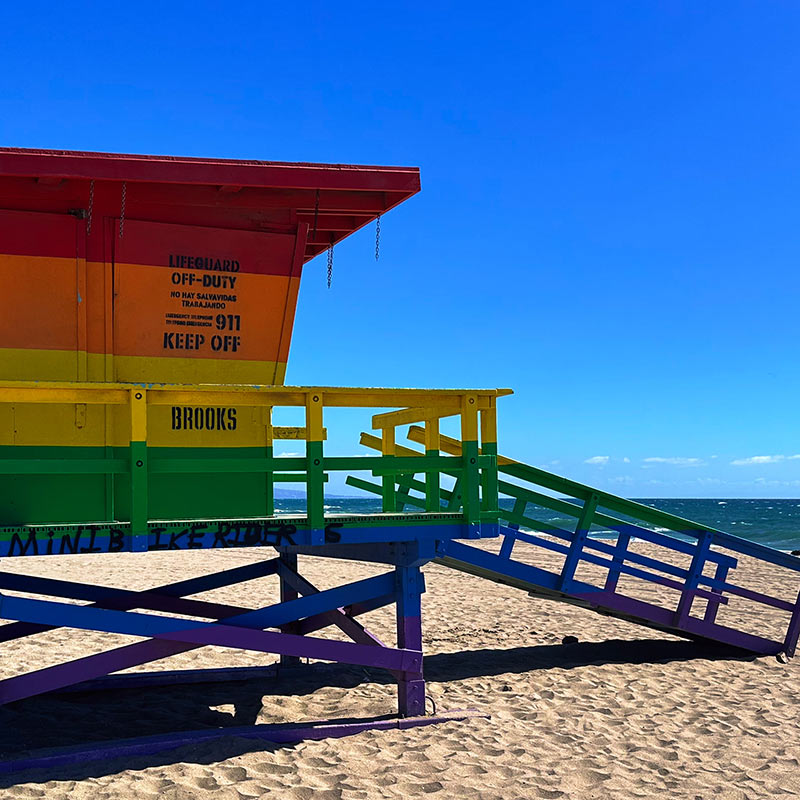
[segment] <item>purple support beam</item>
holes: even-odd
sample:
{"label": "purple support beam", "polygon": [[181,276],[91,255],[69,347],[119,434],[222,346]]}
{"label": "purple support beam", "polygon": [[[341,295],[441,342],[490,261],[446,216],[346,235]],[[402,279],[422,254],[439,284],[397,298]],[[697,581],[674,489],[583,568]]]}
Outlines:
{"label": "purple support beam", "polygon": [[50,667],[25,673],[0,681],[0,705],[44,693],[105,676],[123,669],[154,661],[197,648],[192,644],[172,642],[164,640],[151,640],[117,648]]}
{"label": "purple support beam", "polygon": [[[156,641],[163,639],[195,645],[211,644],[271,653],[284,654],[393,670],[413,671],[421,670],[422,654],[409,648],[397,649],[378,647],[209,623],[200,624],[160,617],[148,619],[148,624],[154,625],[153,636]],[[113,652],[100,654],[100,661],[105,672],[90,674],[79,670],[81,660],[8,679],[0,683],[0,703],[58,688],[113,671]],[[136,620],[144,616],[127,612],[116,612],[80,607],[65,609],[71,616],[71,626],[92,630],[102,630],[111,627],[118,632],[142,635]],[[3,597],[0,607],[9,618],[48,617],[49,612],[55,614],[59,625],[63,611],[58,604],[26,599]],[[182,623],[192,626],[182,630],[175,629],[175,623]],[[107,621],[112,614],[115,621],[113,625],[100,621],[100,615]],[[108,662],[103,663],[102,656],[111,656]]]}
{"label": "purple support beam", "polygon": [[[261,641],[252,649],[331,660],[348,662],[349,658],[329,651],[330,641],[293,636],[279,640],[280,634],[269,634],[258,630],[264,613],[271,613],[275,624],[283,624],[309,614],[305,609],[309,602],[317,609],[324,609],[327,601],[336,607],[338,598],[348,597],[367,606],[372,600],[384,605],[385,599],[380,587],[395,584],[394,576],[390,573],[384,576],[368,579],[317,594],[310,600],[295,600],[230,619],[228,623],[254,628],[236,628],[158,617],[11,597],[2,598],[0,605],[6,618],[43,622],[52,626],[67,624],[73,627],[123,632],[156,637],[150,640],[12,678],[0,682],[0,704],[60,688],[211,643],[248,648]],[[349,651],[358,663],[395,670],[403,668],[385,656],[398,652],[387,648],[339,643],[345,648],[363,648],[366,660],[357,655],[355,650]],[[369,598],[369,593],[378,590],[377,597]],[[289,651],[280,648],[284,645],[292,646]],[[298,605],[296,613],[289,610]],[[225,641],[216,638],[221,633]]]}
{"label": "purple support beam", "polygon": [[399,730],[477,717],[487,718],[487,715],[470,710],[443,713],[432,717],[419,716],[410,718],[373,719],[354,722],[318,722],[295,726],[256,725],[207,729],[99,743],[64,749],[54,753],[0,762],[0,774],[18,774],[30,769],[43,770],[115,758],[126,758],[158,754],[188,745],[197,745],[224,738],[246,739],[251,741],[287,744],[305,740],[319,740],[327,738],[339,738],[371,730]]}
{"label": "purple support beam", "polygon": [[[344,607],[318,614],[314,619],[326,620],[326,626],[333,625],[338,627],[354,641],[361,644],[369,644],[381,646],[386,646],[385,644],[344,611]],[[295,570],[291,570],[288,566],[283,564],[278,568],[282,581],[304,596],[320,593],[318,589]],[[306,632],[301,622],[299,632]]]}
{"label": "purple support beam", "polygon": [[783,649],[787,656],[792,657],[795,655],[798,639],[800,636],[800,594],[799,592],[788,628]]}
{"label": "purple support beam", "polygon": [[[121,590],[115,588],[9,573],[0,574],[0,588],[4,588],[29,593],[93,601],[93,607],[123,610],[141,608],[219,619],[253,610],[198,601],[183,600],[184,595],[198,593],[271,575],[277,571],[278,558],[242,566],[142,591]],[[0,627],[0,642],[8,641],[52,629],[54,627],[33,623],[17,622]]]}
{"label": "purple support beam", "polygon": [[109,675],[75,684],[56,690],[56,693],[63,694],[110,690],[210,683],[227,683],[257,680],[274,680],[280,677],[279,665],[272,664],[267,666],[206,668],[198,669],[164,670]]}

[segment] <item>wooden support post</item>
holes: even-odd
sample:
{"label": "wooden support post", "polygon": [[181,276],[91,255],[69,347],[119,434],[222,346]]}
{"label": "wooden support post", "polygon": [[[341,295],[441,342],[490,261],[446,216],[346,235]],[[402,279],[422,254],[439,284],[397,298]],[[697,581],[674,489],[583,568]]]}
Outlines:
{"label": "wooden support post", "polygon": [[[396,571],[396,596],[397,642],[398,648],[422,651],[421,607],[421,595],[424,590],[423,577],[419,566],[397,566]],[[425,686],[421,658],[417,669],[401,672],[398,679],[398,709],[401,716],[406,717],[422,716],[425,712]]]}
{"label": "wooden support post", "polygon": [[[283,603],[297,599],[300,595],[292,585],[285,577],[282,571],[279,571],[280,589],[280,602]],[[280,563],[296,574],[298,567],[298,558],[296,554],[288,553],[281,553],[279,556]],[[287,667],[296,666],[300,664],[300,657],[282,654],[280,656],[280,665]],[[280,630],[285,633],[294,634],[298,632],[298,623],[294,621],[281,626]]]}

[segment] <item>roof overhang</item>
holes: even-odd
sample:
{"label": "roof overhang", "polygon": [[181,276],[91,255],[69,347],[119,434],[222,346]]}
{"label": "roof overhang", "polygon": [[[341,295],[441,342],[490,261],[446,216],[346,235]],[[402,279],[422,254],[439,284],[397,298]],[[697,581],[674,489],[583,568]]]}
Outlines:
{"label": "roof overhang", "polygon": [[234,225],[239,218],[243,227],[254,228],[297,222],[308,222],[310,231],[304,260],[311,259],[419,191],[419,168],[334,164],[298,163],[9,148],[0,148],[0,197],[13,193],[35,206],[37,188],[52,197],[59,186],[65,196],[88,195],[88,184],[126,183],[128,202],[144,208],[148,205],[217,208],[224,212],[227,224]]}

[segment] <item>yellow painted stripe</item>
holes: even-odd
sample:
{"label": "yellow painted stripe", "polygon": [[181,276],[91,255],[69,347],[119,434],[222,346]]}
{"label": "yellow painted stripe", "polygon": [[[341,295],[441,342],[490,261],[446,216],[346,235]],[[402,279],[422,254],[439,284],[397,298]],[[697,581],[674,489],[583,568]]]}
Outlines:
{"label": "yellow painted stripe", "polygon": [[[67,404],[47,405],[35,404],[8,405],[0,406],[0,445],[35,446],[126,447],[131,439],[131,410],[126,406],[114,406]],[[146,433],[148,445],[159,447],[215,448],[220,447],[265,447],[268,441],[263,409],[232,406],[206,408],[194,406],[150,406],[147,411]],[[140,423],[134,432],[136,441],[144,441],[145,427]]]}
{"label": "yellow painted stripe", "polygon": [[55,381],[72,381],[78,379],[79,364],[83,359],[87,364],[87,378],[93,381],[103,381],[111,377],[106,372],[107,356],[72,349],[68,350],[0,348],[0,376],[5,380],[38,381],[42,380]]}
{"label": "yellow painted stripe", "polygon": [[240,383],[264,385],[280,385],[284,381],[286,366],[284,362],[187,358],[176,357],[114,356],[115,380],[134,382],[235,384]]}
{"label": "yellow painted stripe", "polygon": [[4,380],[39,381],[77,381],[82,360],[87,363],[87,377],[89,381],[113,381],[171,383],[196,383],[281,385],[285,377],[286,366],[285,362],[179,358],[168,358],[106,355],[74,350],[52,350],[0,348],[0,377]]}
{"label": "yellow painted stripe", "polygon": [[130,426],[130,441],[141,442],[147,441],[147,432],[148,410],[146,402],[146,389],[132,389],[130,392],[130,413],[131,417]]}

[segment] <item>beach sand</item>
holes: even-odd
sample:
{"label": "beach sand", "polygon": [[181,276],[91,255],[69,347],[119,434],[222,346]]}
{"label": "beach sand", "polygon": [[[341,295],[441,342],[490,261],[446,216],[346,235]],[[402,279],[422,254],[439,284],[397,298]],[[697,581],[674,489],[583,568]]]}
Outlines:
{"label": "beach sand", "polygon": [[[162,754],[39,771],[0,781],[0,797],[240,800],[271,795],[289,800],[352,800],[365,798],[462,798],[476,800],[547,798],[695,798],[722,800],[800,796],[800,658],[783,665],[773,657],[753,657],[691,643],[571,606],[531,599],[524,592],[429,564],[423,614],[428,692],[440,710],[474,707],[492,716],[404,731],[368,732],[347,738],[254,749],[253,743],[233,738]],[[114,693],[43,696],[0,708],[0,749],[4,758],[32,749],[73,745],[93,740],[213,726],[371,716],[394,710],[396,687],[381,670],[315,664],[275,681],[143,689]],[[238,550],[14,559],[3,563],[6,570],[140,589],[264,558],[264,551]],[[59,630],[0,645],[1,677],[132,641],[129,637]],[[270,664],[273,656],[206,647],[140,669]],[[384,571],[382,566],[301,557],[303,573],[321,588]],[[277,597],[277,578],[266,578],[203,596],[242,605],[266,605]],[[797,593],[797,578],[786,570],[752,567],[750,584],[786,597]],[[361,619],[380,637],[392,642],[393,609],[384,609]],[[537,563],[547,566],[550,554],[537,553]],[[578,643],[561,645],[564,636],[577,636]]]}

